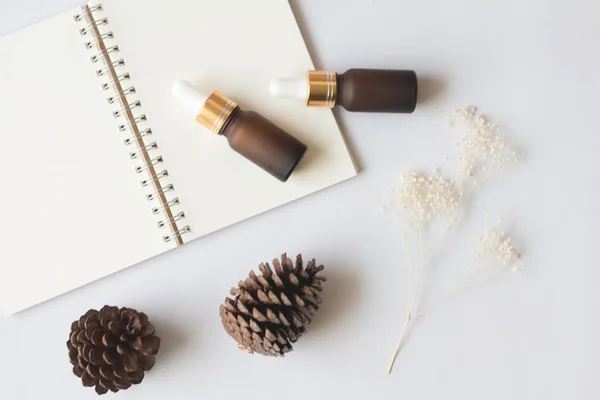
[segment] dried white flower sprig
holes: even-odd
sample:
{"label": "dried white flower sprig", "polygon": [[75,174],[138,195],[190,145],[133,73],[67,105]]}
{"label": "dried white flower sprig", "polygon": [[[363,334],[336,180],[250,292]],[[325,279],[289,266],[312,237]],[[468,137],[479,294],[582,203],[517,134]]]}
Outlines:
{"label": "dried white flower sprig", "polygon": [[466,108],[455,111],[452,125],[462,127],[463,134],[458,143],[460,154],[457,158],[458,166],[455,178],[445,177],[436,168],[431,175],[412,172],[401,174],[401,186],[392,193],[384,208],[402,222],[403,232],[401,239],[402,248],[409,271],[409,279],[406,317],[400,337],[388,369],[390,373],[412,322],[452,294],[478,285],[484,282],[496,273],[507,270],[520,273],[520,269],[511,265],[519,257],[507,236],[500,229],[499,223],[490,228],[487,220],[484,232],[478,239],[473,261],[464,274],[450,289],[437,300],[430,303],[419,310],[415,305],[424,274],[450,231],[457,222],[466,197],[476,187],[487,181],[494,172],[502,171],[507,164],[518,162],[516,152],[507,146],[501,137],[499,128],[477,113],[476,108]]}
{"label": "dried white flower sprig", "polygon": [[500,230],[502,220],[498,220],[494,227],[488,227],[489,223],[487,220],[485,229],[481,236],[474,242],[473,260],[462,276],[450,287],[450,289],[436,300],[430,303],[411,317],[413,319],[424,314],[424,313],[440,303],[449,296],[454,293],[473,288],[486,282],[492,277],[504,272],[509,272],[521,274],[522,270],[518,266],[513,266],[513,262],[519,258],[519,255],[514,248],[509,237]]}
{"label": "dried white flower sprig", "polygon": [[462,155],[458,157],[460,168],[460,173],[462,177],[471,179],[474,186],[476,186],[486,181],[491,171],[500,171],[506,164],[519,162],[515,150],[507,146],[500,135],[500,130],[498,126],[486,120],[486,118],[478,114],[476,108],[467,108],[459,109],[454,112],[454,118],[450,122],[450,126],[457,126],[463,128],[464,132],[458,143]]}
{"label": "dried white flower sprig", "polygon": [[397,204],[400,208],[409,225],[412,226],[431,221],[446,220],[450,219],[451,223],[454,214],[458,208],[460,199],[459,193],[454,182],[441,176],[436,170],[432,176],[426,176],[415,173],[402,173],[401,178],[402,186],[398,189],[396,198]]}

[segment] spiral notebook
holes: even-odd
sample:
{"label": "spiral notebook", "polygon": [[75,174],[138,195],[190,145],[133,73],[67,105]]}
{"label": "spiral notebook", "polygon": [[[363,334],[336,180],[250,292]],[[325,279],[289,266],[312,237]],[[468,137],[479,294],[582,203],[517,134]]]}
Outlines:
{"label": "spiral notebook", "polygon": [[[295,103],[272,99],[267,91],[270,78],[297,75],[314,68],[288,3],[280,0],[109,0],[101,4],[87,4],[0,39],[0,132],[3,148],[0,165],[4,178],[0,207],[3,211],[1,232],[0,309],[12,314],[223,228],[354,176],[356,171],[331,111],[320,109],[309,109]],[[248,109],[256,110],[308,145],[309,150],[288,182],[281,183],[231,150],[224,139],[204,130],[170,94],[173,81],[186,79],[205,91],[219,90]]]}

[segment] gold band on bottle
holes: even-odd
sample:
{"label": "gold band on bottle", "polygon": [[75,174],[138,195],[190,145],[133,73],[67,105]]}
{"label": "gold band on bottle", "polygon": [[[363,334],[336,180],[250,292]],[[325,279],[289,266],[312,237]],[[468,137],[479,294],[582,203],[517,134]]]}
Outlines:
{"label": "gold band on bottle", "polygon": [[223,126],[231,114],[239,105],[219,92],[215,90],[207,99],[199,113],[196,115],[196,120],[215,134],[219,134]]}
{"label": "gold band on bottle", "polygon": [[335,72],[321,71],[308,71],[308,87],[307,106],[318,107],[327,107],[331,108],[335,106],[337,99],[337,75]]}

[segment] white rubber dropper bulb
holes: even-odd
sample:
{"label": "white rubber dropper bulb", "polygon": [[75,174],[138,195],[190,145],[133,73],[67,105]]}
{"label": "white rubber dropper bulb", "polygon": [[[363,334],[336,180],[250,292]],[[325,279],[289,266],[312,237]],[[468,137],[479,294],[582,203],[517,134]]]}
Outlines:
{"label": "white rubber dropper bulb", "polygon": [[270,82],[269,89],[271,96],[279,98],[294,99],[302,100],[306,101],[308,97],[308,80],[306,76],[301,78],[293,78],[275,79]]}
{"label": "white rubber dropper bulb", "polygon": [[172,91],[173,95],[185,106],[196,114],[198,114],[203,107],[209,95],[206,95],[200,91],[195,87],[188,82],[184,81],[178,81],[173,84]]}

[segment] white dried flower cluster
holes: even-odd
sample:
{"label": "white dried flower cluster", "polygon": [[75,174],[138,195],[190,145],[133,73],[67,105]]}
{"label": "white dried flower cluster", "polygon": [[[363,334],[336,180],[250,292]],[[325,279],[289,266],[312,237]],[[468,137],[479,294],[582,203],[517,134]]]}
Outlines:
{"label": "white dried flower cluster", "polygon": [[[475,254],[478,260],[482,260],[490,256],[491,256],[500,261],[505,265],[507,265],[519,258],[519,254],[515,250],[511,242],[511,240],[504,232],[500,230],[500,220],[496,225],[490,228],[486,224],[486,228],[483,235],[479,237],[479,248]],[[513,268],[513,271],[520,272],[519,268]]]}
{"label": "white dried flower cluster", "polygon": [[416,173],[402,173],[401,178],[401,186],[396,192],[396,197],[397,205],[409,225],[430,221],[436,221],[443,218],[452,218],[459,205],[459,198],[454,181],[444,178],[439,172],[435,171],[433,175],[427,176]]}
{"label": "white dried flower cluster", "polygon": [[458,161],[460,165],[460,172],[464,179],[473,179],[476,186],[486,180],[490,170],[501,170],[506,164],[518,162],[518,158],[514,149],[507,146],[500,136],[500,130],[498,126],[488,121],[482,116],[477,113],[477,109],[472,107],[455,110],[452,125],[460,125],[465,128],[465,133],[461,138],[458,143],[463,155],[458,157]]}

